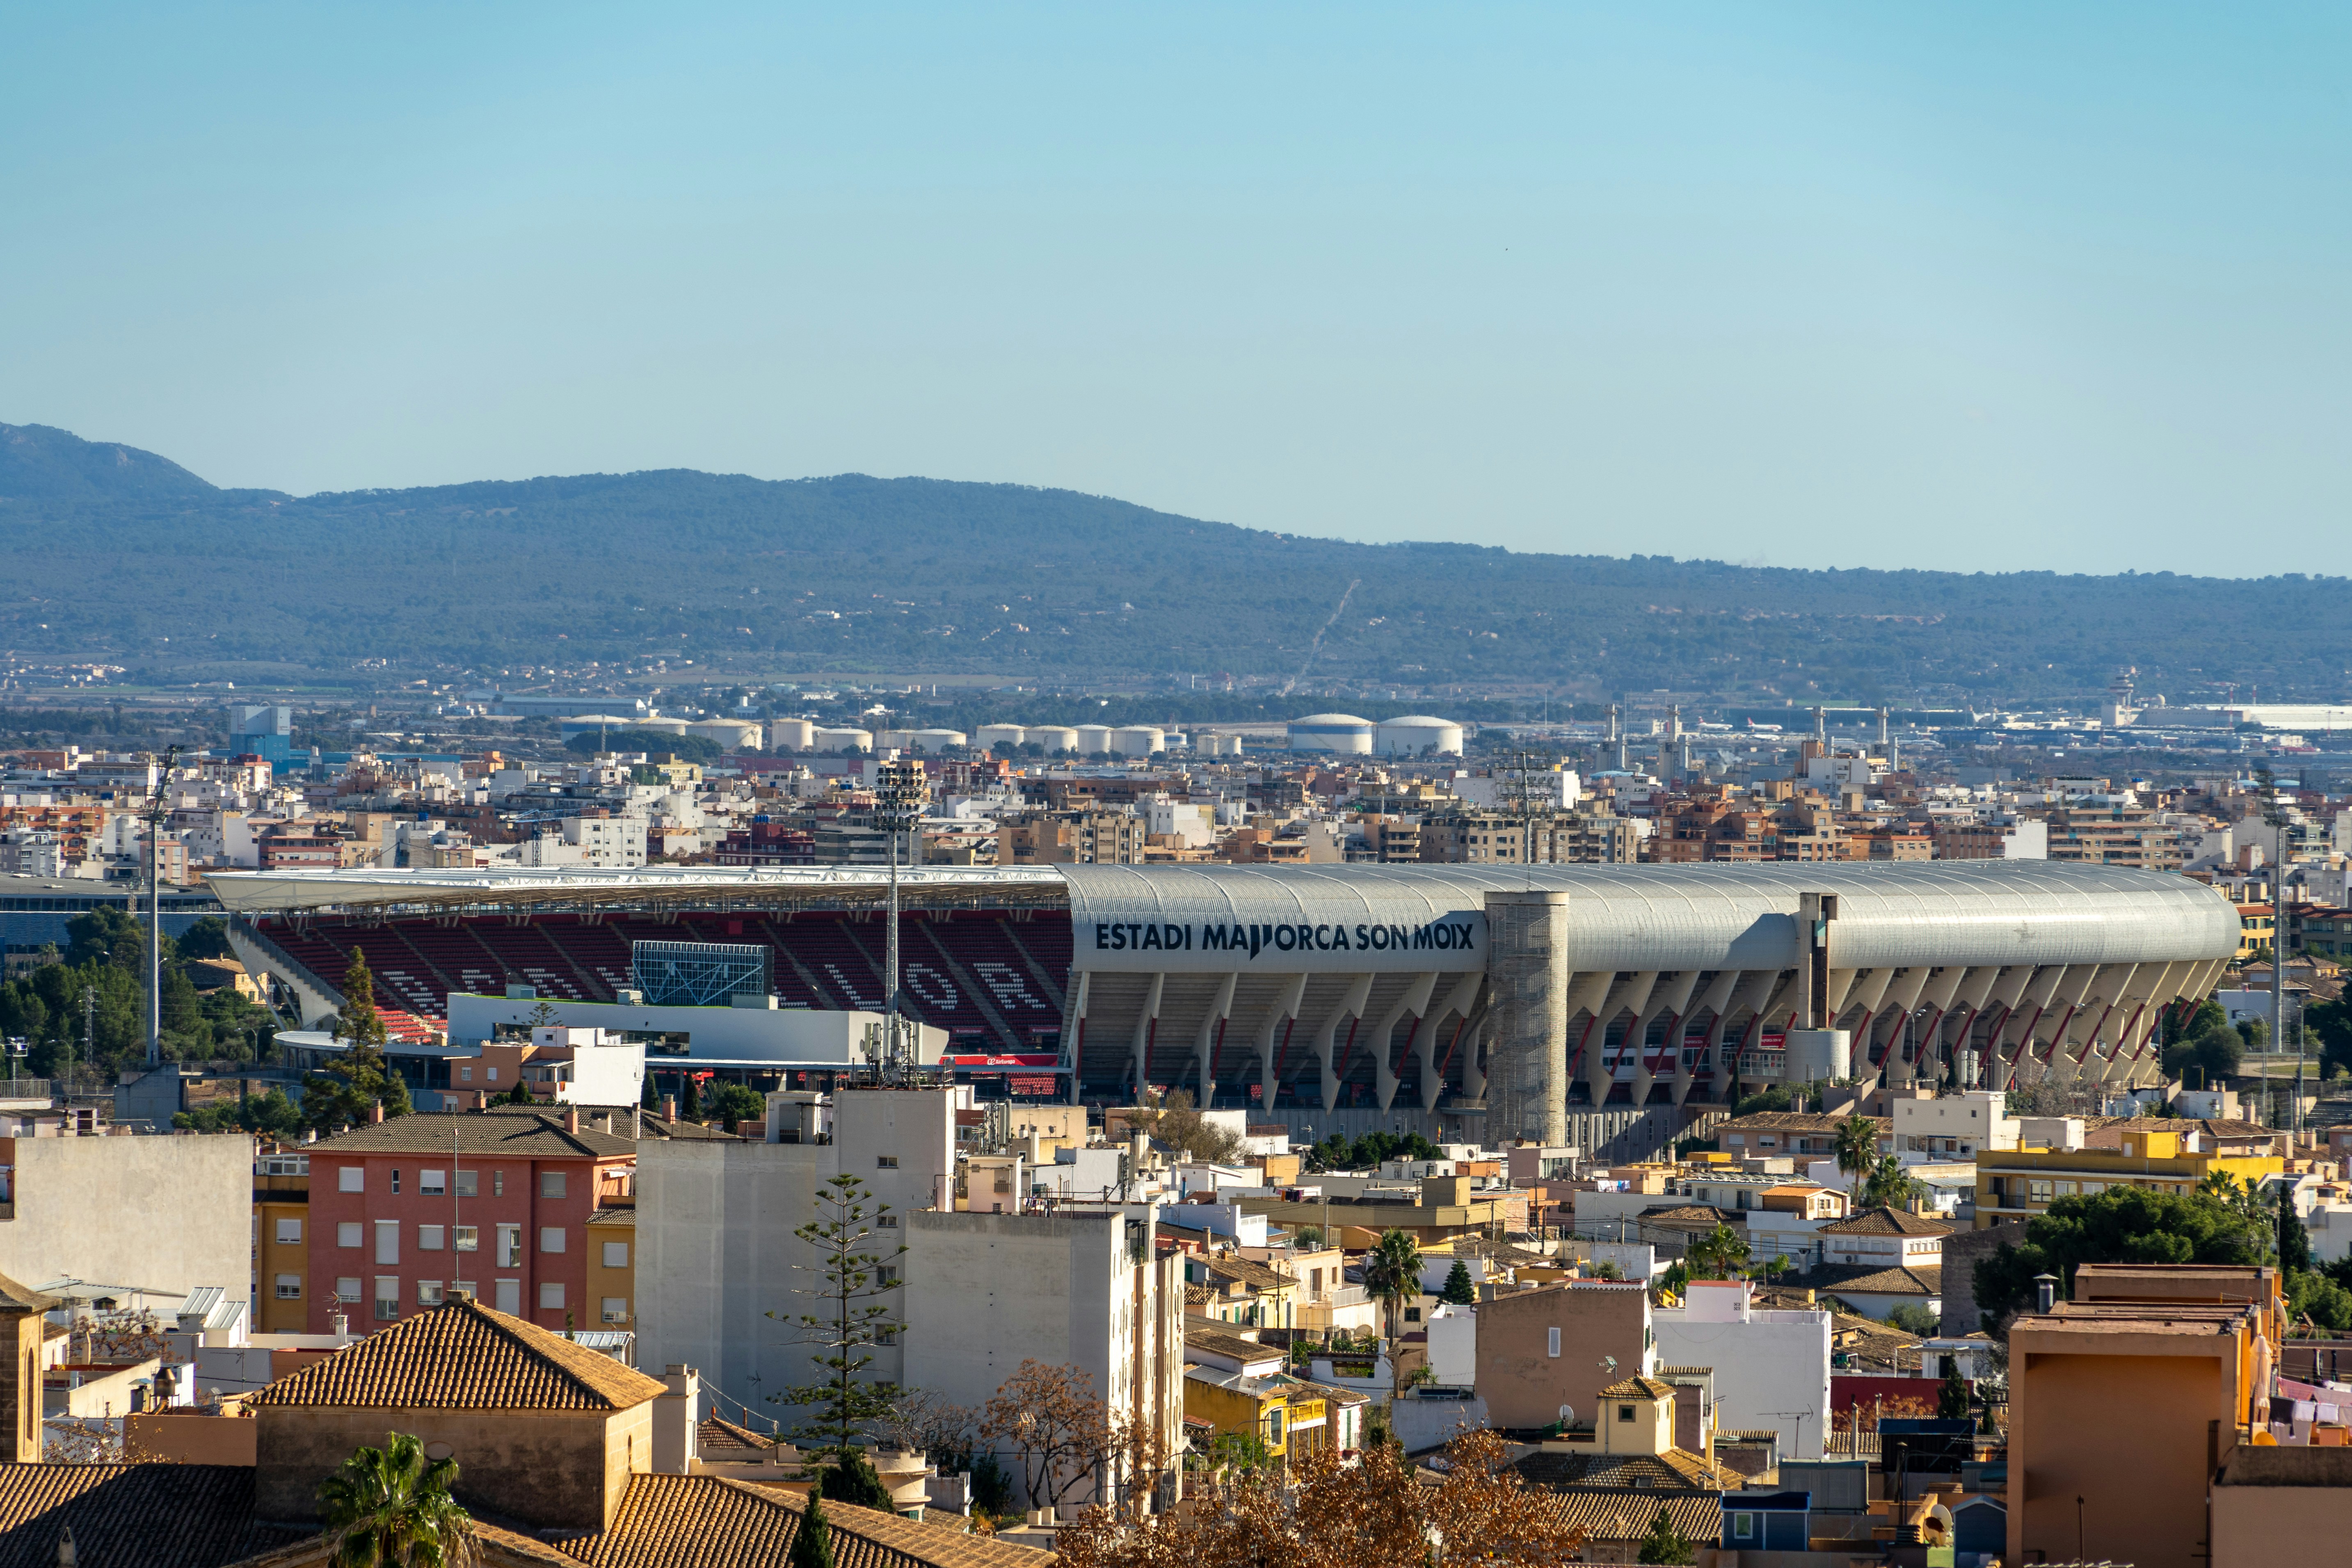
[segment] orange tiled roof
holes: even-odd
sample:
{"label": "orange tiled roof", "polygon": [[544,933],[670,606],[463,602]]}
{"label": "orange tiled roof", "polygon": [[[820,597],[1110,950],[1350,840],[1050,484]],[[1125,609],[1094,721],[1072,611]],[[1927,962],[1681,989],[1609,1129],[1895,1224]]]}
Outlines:
{"label": "orange tiled roof", "polygon": [[664,1393],[664,1384],[553,1332],[467,1300],[457,1300],[404,1320],[269,1385],[246,1401],[255,1405],[322,1405],[457,1410],[617,1410],[634,1407]]}
{"label": "orange tiled roof", "polygon": [[[800,1496],[721,1478],[638,1474],[633,1476],[610,1526],[600,1531],[554,1538],[553,1544],[592,1568],[769,1568],[787,1562],[806,1504]],[[1054,1554],[966,1533],[959,1529],[827,1500],[824,1508],[835,1568],[1050,1568]]]}
{"label": "orange tiled roof", "polygon": [[167,1464],[0,1464],[0,1563],[11,1567],[55,1564],[62,1531],[71,1528],[80,1563],[118,1568],[217,1568],[315,1533],[311,1528],[261,1524],[253,1519],[254,1467]]}

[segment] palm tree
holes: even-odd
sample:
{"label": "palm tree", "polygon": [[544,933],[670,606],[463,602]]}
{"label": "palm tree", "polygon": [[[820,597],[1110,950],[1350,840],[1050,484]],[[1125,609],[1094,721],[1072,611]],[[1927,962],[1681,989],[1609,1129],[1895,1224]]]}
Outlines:
{"label": "palm tree", "polygon": [[392,1433],[382,1449],[361,1447],[317,1488],[334,1568],[461,1568],[476,1560],[476,1540],[470,1517],[450,1496],[460,1468],[452,1458],[427,1461],[421,1440],[412,1435]]}
{"label": "palm tree", "polygon": [[1400,1331],[1402,1311],[1406,1302],[1419,1295],[1423,1259],[1416,1238],[1405,1230],[1392,1228],[1384,1233],[1368,1257],[1364,1268],[1364,1281],[1369,1294],[1381,1303],[1390,1336],[1393,1392],[1402,1387]]}
{"label": "palm tree", "polygon": [[1849,1178],[1849,1191],[1854,1191],[1852,1178],[1872,1170],[1877,1163],[1877,1131],[1874,1121],[1857,1113],[1850,1115],[1842,1121],[1835,1136],[1833,1146],[1836,1163],[1840,1173]]}

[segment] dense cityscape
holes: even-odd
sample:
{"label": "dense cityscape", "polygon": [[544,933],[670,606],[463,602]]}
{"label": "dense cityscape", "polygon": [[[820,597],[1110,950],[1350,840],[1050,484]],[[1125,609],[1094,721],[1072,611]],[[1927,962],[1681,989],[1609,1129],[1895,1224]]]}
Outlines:
{"label": "dense cityscape", "polygon": [[2349,297],[2352,16],[2319,7],[1412,6],[566,6],[16,7],[0,57],[6,162],[0,330],[0,1568],[2335,1568],[2352,1561],[2352,680]]}

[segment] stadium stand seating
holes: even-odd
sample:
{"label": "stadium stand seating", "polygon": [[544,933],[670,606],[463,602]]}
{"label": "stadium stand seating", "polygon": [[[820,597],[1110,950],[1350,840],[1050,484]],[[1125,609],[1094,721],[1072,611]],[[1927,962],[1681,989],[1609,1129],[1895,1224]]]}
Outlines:
{"label": "stadium stand seating", "polygon": [[[771,968],[775,993],[785,1006],[879,1008],[884,989],[879,969],[886,940],[882,920],[838,911],[798,911],[791,915],[693,911],[667,921],[618,912],[593,923],[572,914],[548,914],[517,925],[501,916],[467,917],[452,923],[419,917],[367,926],[324,915],[297,924],[278,916],[257,922],[267,935],[331,987],[339,987],[353,952],[365,953],[382,1007],[397,1008],[422,1028],[445,1023],[450,991],[499,994],[509,983],[528,984],[558,999],[609,1002],[632,982],[632,943],[642,940],[766,944],[777,950]],[[965,1041],[1003,1043],[973,993],[978,990],[1019,1041],[1057,1031],[1062,1019],[1052,990],[1037,974],[1066,975],[1071,949],[1066,918],[1022,921],[1016,938],[1010,915],[997,911],[908,910],[900,959],[908,1011]],[[802,967],[818,978],[822,993],[802,978]],[[927,929],[945,947],[946,956],[923,934]]]}

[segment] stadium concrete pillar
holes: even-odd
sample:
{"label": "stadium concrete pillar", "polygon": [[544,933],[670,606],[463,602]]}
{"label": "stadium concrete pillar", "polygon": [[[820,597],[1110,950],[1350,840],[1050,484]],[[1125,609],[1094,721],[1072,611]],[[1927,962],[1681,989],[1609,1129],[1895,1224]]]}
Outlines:
{"label": "stadium concrete pillar", "polygon": [[1483,1016],[1474,1015],[1464,1023],[1459,1044],[1463,1063],[1463,1099],[1469,1103],[1483,1105],[1487,1098],[1488,1081],[1483,1040],[1485,1023]]}
{"label": "stadium concrete pillar", "polygon": [[1375,1063],[1375,1083],[1379,1107],[1384,1113],[1391,1109],[1399,1079],[1391,1058],[1393,1027],[1410,1014],[1414,1019],[1414,1036],[1418,1037],[1439,974],[1432,973],[1418,976],[1370,1031],[1369,1038]]}
{"label": "stadium concrete pillar", "polygon": [[1567,925],[1569,894],[1559,890],[1490,891],[1484,900],[1489,935],[1489,975],[1493,988],[1497,1058],[1492,1076],[1501,1093],[1490,1094],[1489,1131],[1497,1142],[1511,1138],[1531,1139],[1545,1145],[1562,1145],[1568,1141],[1568,1003],[1571,968]]}
{"label": "stadium concrete pillar", "polygon": [[1150,1088],[1148,1074],[1149,1058],[1164,992],[1165,974],[1156,973],[1150,975],[1146,999],[1138,1016],[1131,1041],[1131,1072],[1134,1092],[1139,1102]]}
{"label": "stadium concrete pillar", "polygon": [[[1436,1058],[1437,1035],[1446,1017],[1458,1014],[1466,1021],[1470,1017],[1485,977],[1479,973],[1463,975],[1434,1010],[1426,1010],[1416,1027],[1413,1045],[1419,1062],[1423,1112],[1433,1112],[1443,1088],[1443,1068]],[[1470,1062],[1465,1061],[1465,1086],[1470,1073]]]}
{"label": "stadium concrete pillar", "polygon": [[1274,1108],[1277,1089],[1277,1047],[1287,1042],[1289,1027],[1296,1022],[1301,1005],[1307,976],[1303,973],[1289,975],[1261,1023],[1255,1040],[1259,1061],[1262,1108],[1270,1110]]}
{"label": "stadium concrete pillar", "polygon": [[1348,989],[1340,1004],[1327,1017],[1318,1030],[1313,1046],[1319,1063],[1325,1111],[1336,1110],[1340,1083],[1335,1064],[1336,1038],[1339,1025],[1351,1018],[1360,1020],[1370,994],[1373,976],[1368,973],[1358,976]]}
{"label": "stadium concrete pillar", "polygon": [[1199,1077],[1198,1107],[1203,1110],[1213,1108],[1214,1090],[1213,1056],[1230,1014],[1239,973],[1234,972],[1226,974],[1196,1035],[1195,1047]]}

